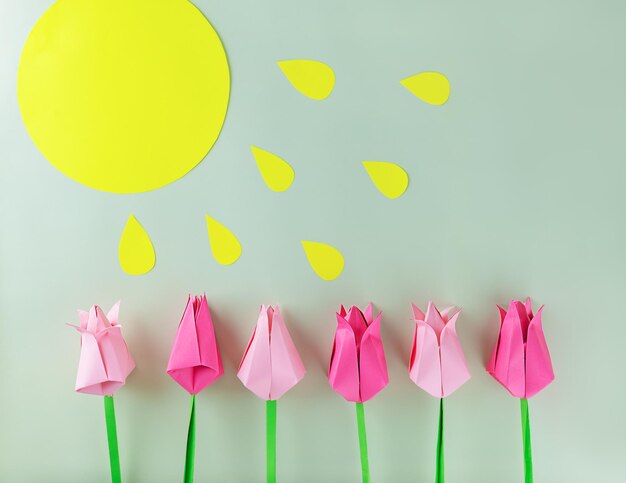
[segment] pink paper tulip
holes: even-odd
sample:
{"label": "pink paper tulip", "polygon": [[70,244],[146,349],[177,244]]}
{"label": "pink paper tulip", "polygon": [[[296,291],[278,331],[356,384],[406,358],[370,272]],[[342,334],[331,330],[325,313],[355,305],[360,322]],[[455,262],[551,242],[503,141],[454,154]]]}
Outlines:
{"label": "pink paper tulip", "polygon": [[409,365],[409,376],[414,383],[435,397],[442,398],[450,395],[471,378],[462,348],[457,334],[455,325],[461,310],[449,316],[454,307],[449,307],[440,312],[430,301],[425,315],[417,306],[412,305],[414,317],[416,323]]}
{"label": "pink paper tulip", "polygon": [[266,400],[277,400],[303,378],[306,372],[302,361],[280,314],[278,305],[275,310],[270,306],[263,305],[254,331],[243,356],[237,375],[243,384],[247,388],[260,398]]}
{"label": "pink paper tulip", "polygon": [[121,327],[118,323],[119,301],[111,309],[106,316],[98,305],[94,305],[89,312],[79,311],[80,326],[70,325],[81,333],[81,351],[75,388],[76,392],[104,396],[111,396],[124,385],[127,377],[135,369],[135,364],[129,352],[121,333]]}
{"label": "pink paper tulip", "polygon": [[189,297],[183,316],[180,322],[167,367],[167,373],[179,384],[191,394],[195,395],[223,375],[223,368],[214,331],[206,296],[201,297]]}
{"label": "pink paper tulip", "polygon": [[550,356],[543,332],[541,318],[543,306],[533,317],[531,302],[528,298],[525,304],[519,301],[512,300],[507,311],[498,306],[500,313],[501,323],[499,335],[487,368],[488,372],[510,392],[513,396],[521,398],[530,398],[547,386],[554,378]]}
{"label": "pink paper tulip", "polygon": [[373,319],[372,306],[370,302],[364,313],[353,305],[347,313],[342,305],[340,312],[336,314],[338,324],[335,335],[328,376],[331,387],[349,401],[361,403],[371,399],[389,383],[386,361],[382,341],[380,335],[380,313]]}

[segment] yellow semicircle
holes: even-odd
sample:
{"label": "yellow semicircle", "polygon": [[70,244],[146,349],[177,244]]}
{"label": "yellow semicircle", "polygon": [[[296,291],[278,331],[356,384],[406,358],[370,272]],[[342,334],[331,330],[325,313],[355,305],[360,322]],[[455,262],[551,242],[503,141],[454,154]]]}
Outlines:
{"label": "yellow semicircle", "polygon": [[333,69],[325,63],[319,61],[302,59],[290,60],[279,61],[278,65],[291,84],[302,94],[314,100],[322,100],[328,97],[331,93],[335,84],[335,75]]}
{"label": "yellow semicircle", "polygon": [[441,105],[448,101],[450,93],[450,83],[446,76],[438,72],[423,72],[401,80],[401,84],[417,97],[421,99],[425,102],[432,105]]}
{"label": "yellow semicircle", "polygon": [[155,250],[147,233],[135,217],[131,214],[128,219],[120,239],[118,250],[118,259],[123,270],[127,273],[133,275],[141,275],[147,273],[154,267],[156,260]]}
{"label": "yellow semicircle", "polygon": [[344,259],[341,253],[337,249],[330,245],[324,243],[302,240],[302,245],[308,260],[311,266],[317,275],[324,280],[328,281],[336,279],[342,273],[344,266]]}
{"label": "yellow semicircle", "polygon": [[363,161],[363,164],[370,178],[379,191],[385,196],[392,199],[399,197],[406,191],[409,179],[405,170],[395,163],[380,161]]}
{"label": "yellow semicircle", "polygon": [[211,217],[206,215],[207,228],[210,245],[213,256],[217,262],[223,265],[229,265],[238,260],[242,252],[242,248],[240,243],[234,234],[226,227]]}
{"label": "yellow semicircle", "polygon": [[271,152],[264,150],[255,146],[250,146],[258,168],[265,182],[270,189],[276,192],[282,192],[288,190],[294,180],[295,174],[293,168],[284,160]]}

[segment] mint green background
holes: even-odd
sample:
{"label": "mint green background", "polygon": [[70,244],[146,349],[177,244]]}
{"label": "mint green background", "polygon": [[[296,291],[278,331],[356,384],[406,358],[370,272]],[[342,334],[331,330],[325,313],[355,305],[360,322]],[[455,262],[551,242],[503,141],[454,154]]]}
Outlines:
{"label": "mint green background", "polygon": [[[1,0],[0,9],[0,480],[15,482],[106,482],[109,474],[102,399],[72,392],[79,353],[79,335],[62,324],[76,321],[75,309],[98,303],[107,308],[121,297],[123,330],[138,366],[116,399],[122,468],[126,482],[169,482],[182,480],[189,396],[164,373],[168,355],[187,294],[207,292],[225,365],[226,376],[198,397],[197,481],[258,482],[264,478],[264,404],[241,385],[234,374],[262,303],[279,303],[308,370],[307,377],[278,403],[278,475],[281,482],[359,482],[358,448],[354,407],[329,389],[325,375],[339,304],[374,302],[383,313],[383,333],[391,379],[389,387],[366,405],[372,482],[430,481],[434,480],[438,402],[412,384],[405,373],[412,333],[408,304],[455,303],[464,309],[458,328],[474,378],[446,402],[446,471],[449,482],[496,483],[522,481],[522,440],[518,402],[483,371],[499,325],[495,304],[527,296],[546,306],[544,324],[557,378],[553,385],[530,401],[536,482],[624,481],[626,325],[621,307],[626,293],[625,223],[626,3],[619,1],[350,1],[196,1],[223,38],[232,70],[232,98],[223,133],[208,158],[183,179],[157,191],[136,195],[115,195],[93,191],[67,178],[46,162],[26,133],[17,106],[15,80],[21,45],[51,0]],[[320,103],[304,98],[287,83],[275,61],[292,58],[319,58],[334,67],[338,82],[330,98]],[[129,213],[134,213],[152,237],[158,260],[153,272],[136,278],[122,273],[117,260],[117,242]],[[411,181],[406,195],[391,201],[376,192],[360,163],[364,158],[396,161],[407,169]],[[295,167],[296,179],[289,192],[278,194],[265,188],[250,152],[251,143],[281,155]],[[424,104],[399,85],[400,79],[424,70],[444,71],[453,86],[450,100],[443,108]],[[299,240],[321,240],[341,248],[347,262],[343,276],[331,283],[318,279],[307,264]],[[237,234],[245,251],[235,266],[221,267],[212,259],[206,235],[205,212],[222,221]]]}

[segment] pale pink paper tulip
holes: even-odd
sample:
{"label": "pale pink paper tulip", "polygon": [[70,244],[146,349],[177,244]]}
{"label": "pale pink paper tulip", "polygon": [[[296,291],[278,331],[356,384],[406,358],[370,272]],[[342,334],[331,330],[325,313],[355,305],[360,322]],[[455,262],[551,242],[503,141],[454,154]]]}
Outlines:
{"label": "pale pink paper tulip", "polygon": [[462,348],[456,332],[456,322],[460,313],[460,309],[450,317],[453,307],[449,307],[440,312],[430,301],[425,315],[417,306],[412,305],[414,317],[416,323],[409,365],[409,376],[413,382],[433,396],[440,398],[447,397],[471,378]]}
{"label": "pale pink paper tulip", "polygon": [[206,296],[189,296],[183,316],[180,322],[167,367],[167,372],[172,378],[192,395],[198,394],[202,390],[223,375],[223,367],[219,352]]}
{"label": "pale pink paper tulip", "polygon": [[374,320],[372,312],[372,305],[370,302],[364,313],[353,305],[346,314],[344,306],[336,316],[338,325],[336,329],[328,376],[331,387],[349,401],[360,403],[364,402],[372,398],[387,385],[389,381],[384,350],[380,334],[380,325],[381,313]]}
{"label": "pale pink paper tulip", "polygon": [[301,359],[282,318],[278,306],[274,309],[270,306],[262,305],[256,326],[241,361],[237,375],[246,388],[263,400],[277,400],[303,378],[306,372]]}
{"label": "pale pink paper tulip", "polygon": [[531,398],[554,380],[554,375],[549,352],[543,332],[541,318],[543,306],[533,315],[530,298],[524,303],[512,300],[507,311],[498,306],[501,322],[499,335],[487,368],[488,372],[514,396],[520,398]]}
{"label": "pale pink paper tulip", "polygon": [[80,326],[76,326],[69,324],[81,333],[81,351],[75,388],[76,392],[104,396],[111,396],[125,384],[126,379],[136,366],[129,352],[121,333],[121,327],[118,322],[119,306],[121,302],[117,302],[106,316],[99,306],[95,305],[88,311],[79,311]]}

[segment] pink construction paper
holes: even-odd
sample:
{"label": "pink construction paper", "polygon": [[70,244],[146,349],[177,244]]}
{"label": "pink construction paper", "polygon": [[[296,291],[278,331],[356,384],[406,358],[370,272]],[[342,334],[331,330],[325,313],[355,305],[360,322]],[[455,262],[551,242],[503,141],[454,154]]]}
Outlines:
{"label": "pink construction paper", "polygon": [[76,392],[104,396],[111,396],[124,385],[127,377],[135,369],[135,364],[129,352],[121,333],[121,327],[118,322],[119,306],[121,302],[117,302],[106,316],[99,306],[95,305],[87,312],[79,310],[80,326],[69,325],[76,329],[81,335],[81,351],[75,387]]}
{"label": "pink construction paper", "polygon": [[460,309],[450,317],[453,307],[449,307],[440,312],[430,301],[425,315],[417,306],[412,305],[415,323],[415,330],[409,364],[409,377],[417,385],[435,397],[442,398],[450,395],[471,378],[465,358],[456,330],[456,322],[460,313]]}
{"label": "pink construction paper", "polygon": [[261,399],[268,400],[274,400],[278,399],[299,382],[304,376],[306,371],[301,359],[282,318],[278,306],[274,309],[270,306],[262,305],[255,329],[246,349],[239,367],[237,376],[246,387]]}
{"label": "pink construction paper", "polygon": [[365,402],[373,397],[389,383],[384,349],[380,335],[380,327],[381,313],[373,320],[372,306],[370,302],[364,313],[353,305],[346,314],[344,306],[336,316],[338,325],[336,329],[328,376],[331,387],[348,401],[357,402]]}
{"label": "pink construction paper", "polygon": [[202,297],[189,296],[185,310],[180,322],[167,367],[167,373],[179,384],[191,394],[196,394],[217,380],[224,373],[208,305],[206,295]]}
{"label": "pink construction paper", "polygon": [[554,380],[554,374],[548,349],[543,332],[541,320],[543,305],[534,316],[529,298],[525,304],[519,301],[512,300],[507,311],[498,306],[501,322],[499,335],[487,368],[488,372],[510,392],[513,396],[521,398],[530,398],[543,389]]}

